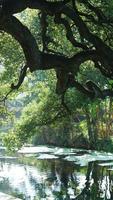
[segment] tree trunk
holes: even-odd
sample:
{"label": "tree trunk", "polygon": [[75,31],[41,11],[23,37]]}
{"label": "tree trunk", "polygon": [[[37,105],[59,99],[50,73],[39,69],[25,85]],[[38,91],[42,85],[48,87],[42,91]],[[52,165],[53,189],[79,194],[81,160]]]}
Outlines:
{"label": "tree trunk", "polygon": [[90,114],[88,110],[89,109],[85,109],[86,118],[87,126],[88,133],[90,145],[90,148],[94,148],[94,133],[93,133],[91,119]]}

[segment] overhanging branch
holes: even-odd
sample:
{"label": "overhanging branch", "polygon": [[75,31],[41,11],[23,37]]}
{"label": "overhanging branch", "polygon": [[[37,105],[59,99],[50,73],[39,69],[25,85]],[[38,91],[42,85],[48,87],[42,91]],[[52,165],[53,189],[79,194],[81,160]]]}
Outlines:
{"label": "overhanging branch", "polygon": [[[18,89],[22,83],[26,75],[27,67],[32,72],[36,70],[43,70],[54,69],[58,72],[62,72],[63,75],[66,75],[66,81],[61,77],[62,80],[58,77],[59,84],[62,81],[64,87],[61,93],[66,91],[65,87],[69,80],[69,74],[78,75],[80,65],[86,61],[90,60],[99,65],[95,65],[102,73],[108,77],[113,77],[113,52],[112,48],[108,45],[98,36],[92,33],[89,28],[80,15],[79,9],[76,5],[76,0],[72,7],[65,5],[69,2],[71,3],[73,2],[68,0],[52,2],[45,0],[18,0],[20,1],[14,0],[0,0],[1,9],[0,10],[0,30],[6,32],[18,41],[23,50],[25,57],[26,61],[25,66],[22,70],[17,85],[12,84],[12,89]],[[46,23],[46,16],[48,15],[55,16],[55,22],[61,24],[65,27],[67,40],[68,39],[75,49],[76,52],[76,48],[79,48],[79,52],[74,54],[74,56],[70,57],[63,55],[59,55],[58,53],[54,53],[54,50],[50,53],[41,52],[38,47],[36,40],[26,26],[21,23],[16,17],[12,16],[12,14],[20,12],[26,8],[38,9],[44,13],[44,19]],[[97,86],[97,88],[93,85],[89,88],[81,84],[73,79],[67,87],[76,87],[80,91],[93,99],[97,95],[100,99],[100,95],[102,98],[108,95],[112,97],[112,90],[102,90],[102,97],[100,91],[100,94]],[[104,21],[105,17],[101,11],[96,7],[91,4],[87,1],[77,0],[83,3],[97,16],[98,20]],[[70,21],[73,22],[79,35],[83,38],[83,43],[82,43],[74,38],[73,32],[71,28]],[[84,43],[84,40],[88,44],[87,47]],[[45,29],[43,35],[45,38]],[[43,44],[46,42],[44,38]],[[92,47],[88,49],[89,45]]]}
{"label": "overhanging branch", "polygon": [[22,48],[27,62],[26,64],[29,68],[32,73],[33,69],[37,67],[37,70],[40,65],[40,53],[35,39],[31,33],[26,26],[23,25],[16,17],[12,16],[9,17],[4,19],[0,24],[0,30],[2,30],[8,33],[9,34],[18,41]]}
{"label": "overhanging branch", "polygon": [[8,15],[6,16],[12,15],[16,13],[18,13],[26,9],[26,8],[37,9],[41,10],[41,11],[45,12],[50,15],[53,15],[58,12],[62,10],[62,8],[71,0],[63,0],[61,1],[51,2],[44,0],[0,0],[0,5],[2,9],[1,12],[1,16]]}
{"label": "overhanging branch", "polygon": [[19,79],[17,85],[14,85],[12,82],[11,86],[11,89],[14,90],[19,88],[23,82],[26,75],[27,70],[27,66],[26,64],[23,68],[22,66],[22,70],[21,68]]}

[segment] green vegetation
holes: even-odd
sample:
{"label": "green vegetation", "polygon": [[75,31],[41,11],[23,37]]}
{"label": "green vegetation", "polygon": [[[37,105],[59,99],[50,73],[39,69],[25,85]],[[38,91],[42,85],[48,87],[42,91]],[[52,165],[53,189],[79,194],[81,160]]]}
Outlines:
{"label": "green vegetation", "polygon": [[[8,149],[12,151],[19,148],[26,143],[31,143],[35,145],[42,144],[47,144],[61,146],[87,148],[102,150],[113,151],[113,142],[112,138],[113,132],[113,88],[113,39],[112,35],[113,27],[113,16],[112,11],[113,5],[112,1],[98,1],[94,0],[88,1],[77,0],[76,5],[71,1],[46,1],[37,3],[35,8],[31,1],[26,4],[21,2],[9,0],[11,6],[7,7],[7,1],[3,2],[0,23],[0,97],[0,120],[1,132],[8,132],[5,136],[3,140]],[[7,130],[3,128],[8,126]]]}

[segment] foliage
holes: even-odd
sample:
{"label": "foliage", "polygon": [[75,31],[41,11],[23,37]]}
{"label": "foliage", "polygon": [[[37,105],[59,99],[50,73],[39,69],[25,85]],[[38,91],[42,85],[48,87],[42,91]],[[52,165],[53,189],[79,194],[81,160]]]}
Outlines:
{"label": "foliage", "polygon": [[[22,7],[21,0],[19,4],[22,12],[18,11],[18,7],[16,3],[12,5],[14,9],[9,6],[7,11],[7,6],[3,6],[3,22],[0,18],[0,78],[1,82],[0,87],[0,126],[4,123],[12,123],[14,127],[9,132],[4,139],[5,144],[11,150],[18,148],[25,143],[32,140],[39,140],[42,142],[50,142],[52,145],[57,140],[59,145],[63,145],[72,146],[76,144],[76,140],[81,134],[83,140],[89,138],[90,143],[93,148],[101,138],[107,139],[111,137],[113,129],[112,122],[113,115],[112,110],[112,97],[107,96],[112,96],[113,74],[112,62],[113,52],[113,46],[112,29],[113,17],[112,12],[113,4],[112,0],[108,1],[99,1],[95,0],[87,1],[77,0],[75,8],[71,1],[62,7],[58,13],[57,8],[58,1],[47,1],[47,7],[41,2],[41,10],[38,6],[34,10],[31,2],[31,9]],[[19,100],[19,94],[25,96],[20,99],[24,108],[20,109],[21,116],[20,119],[12,117],[9,104]],[[21,22],[21,29],[16,25],[11,28],[6,13],[8,13],[8,18],[12,20],[12,14],[15,9],[17,9],[13,18],[17,23]],[[27,64],[27,70],[23,79],[21,75]],[[12,93],[8,92],[14,89],[16,91]],[[15,87],[10,87],[13,82]],[[19,30],[17,35],[16,28]],[[20,87],[24,81],[23,87]],[[94,85],[88,85],[89,82]],[[19,81],[21,83],[18,88]],[[59,93],[59,97],[55,92]],[[35,145],[39,142],[35,141]],[[64,96],[64,102],[62,102]],[[15,111],[13,111],[15,116]]]}
{"label": "foliage", "polygon": [[113,138],[111,137],[112,138],[102,139],[97,141],[96,148],[98,150],[102,150],[108,152],[113,152]]}
{"label": "foliage", "polygon": [[[1,53],[1,64],[5,68],[5,73],[3,73],[3,81],[6,73],[6,78],[9,83],[17,81],[18,70],[15,70],[18,68],[20,72],[19,80],[17,85],[12,85],[12,89],[18,89],[21,85],[26,75],[25,70],[32,72],[38,70],[56,69],[55,70],[57,77],[57,92],[64,94],[68,88],[73,87],[83,93],[90,98],[104,98],[107,96],[112,96],[112,90],[109,86],[109,80],[106,88],[101,88],[101,80],[98,79],[98,85],[90,81],[90,85],[83,82],[79,82],[79,74],[81,66],[92,62],[94,67],[102,74],[107,82],[107,78],[112,79],[112,44],[113,44],[111,35],[112,33],[112,29],[113,17],[111,13],[112,9],[112,1],[87,1],[77,0],[76,2],[65,0],[61,2],[57,1],[47,1],[35,3],[31,1],[28,2],[16,1],[12,3],[13,0],[9,0],[9,8],[7,5],[7,1],[1,2],[2,11],[0,24],[1,36]],[[13,37],[11,38],[8,34],[9,34]],[[13,38],[17,40],[16,43]],[[90,76],[91,80],[94,79]],[[86,82],[89,79],[85,79]]]}

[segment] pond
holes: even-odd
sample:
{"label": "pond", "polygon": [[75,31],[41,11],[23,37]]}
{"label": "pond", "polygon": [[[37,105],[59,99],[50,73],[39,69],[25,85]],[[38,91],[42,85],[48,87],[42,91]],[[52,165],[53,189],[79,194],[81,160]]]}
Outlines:
{"label": "pond", "polygon": [[38,147],[25,147],[18,152],[19,156],[22,160],[23,157],[31,161],[32,165],[34,161],[34,167],[30,164],[20,162],[18,157],[9,157],[4,154],[4,148],[0,148],[0,192],[6,193],[16,197],[27,200],[109,200],[107,199],[113,200],[113,154],[109,153],[78,149],[62,148],[54,147],[40,146]]}

